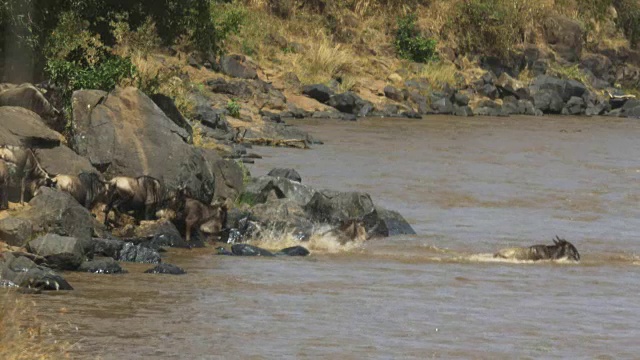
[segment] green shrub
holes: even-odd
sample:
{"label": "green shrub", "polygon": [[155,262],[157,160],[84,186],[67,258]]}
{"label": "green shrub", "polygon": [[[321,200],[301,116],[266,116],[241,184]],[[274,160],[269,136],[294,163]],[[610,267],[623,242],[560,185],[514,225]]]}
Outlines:
{"label": "green shrub", "polygon": [[240,114],[241,107],[239,103],[238,103],[234,100],[230,100],[232,101],[229,101],[226,107],[227,110],[232,117],[239,118]]}
{"label": "green shrub", "polygon": [[399,57],[417,62],[425,63],[437,58],[436,49],[436,41],[425,37],[421,35],[419,30],[416,25],[416,17],[413,13],[398,19],[398,27],[396,31],[395,44],[396,50]]}
{"label": "green shrub", "polygon": [[107,91],[111,91],[125,79],[133,79],[136,74],[136,70],[130,59],[109,54],[105,54],[96,64],[89,66],[83,66],[76,62],[64,60],[50,60],[47,64],[45,70],[52,83],[60,87],[62,95],[63,101],[68,102],[73,92],[82,89],[95,89]]}

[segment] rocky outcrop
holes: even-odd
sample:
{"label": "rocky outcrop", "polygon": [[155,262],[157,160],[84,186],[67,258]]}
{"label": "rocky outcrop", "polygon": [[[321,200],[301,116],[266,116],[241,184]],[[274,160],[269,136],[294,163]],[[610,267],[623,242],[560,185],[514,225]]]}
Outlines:
{"label": "rocky outcrop", "polygon": [[86,259],[88,255],[92,255],[93,251],[87,252],[87,243],[73,237],[69,237],[52,234],[47,234],[31,241],[27,245],[27,250],[31,253],[43,257],[50,268],[61,270],[76,270]]}
{"label": "rocky outcrop", "polygon": [[311,85],[307,85],[302,88],[302,94],[303,94],[311,98],[316,100],[321,103],[327,103],[334,94],[333,90],[331,90],[328,86],[321,84],[315,84]]}
{"label": "rocky outcrop", "polygon": [[354,192],[340,192],[327,190],[323,190],[315,193],[310,201],[303,207],[310,220],[321,223],[336,224],[352,219],[361,219],[364,223],[366,230],[370,235],[389,236],[389,231],[385,224],[381,219],[376,209],[370,196],[366,193]]}
{"label": "rocky outcrop", "polygon": [[185,185],[194,197],[205,203],[210,202],[215,188],[215,180],[208,168],[205,160],[200,152],[185,141],[189,134],[167,117],[153,101],[137,89],[133,88],[115,89],[109,94],[98,91],[76,91],[73,96],[73,147],[76,152],[85,157],[98,169],[108,177],[149,175],[162,180],[167,187],[172,188]]}
{"label": "rocky outcrop", "polygon": [[33,149],[36,157],[43,169],[51,175],[63,174],[72,175],[76,175],[82,172],[88,172],[97,173],[97,171],[86,158],[80,156],[65,145],[61,145],[53,148],[47,148]]}
{"label": "rocky outcrop", "polygon": [[581,55],[585,37],[585,32],[581,24],[577,21],[562,15],[549,15],[546,19],[543,25],[544,31],[544,35],[548,44],[560,55],[567,61],[572,62],[579,60]]}
{"label": "rocky outcrop", "polygon": [[21,287],[43,290],[74,290],[64,278],[54,271],[47,267],[35,263],[26,256],[18,255],[8,252],[0,254],[0,278],[7,280]]}
{"label": "rocky outcrop", "polygon": [[53,107],[41,92],[31,84],[28,83],[15,86],[3,86],[4,90],[0,91],[0,107],[9,106],[21,107],[29,110],[35,113],[43,119],[45,119],[46,123],[56,129],[61,131],[60,124],[56,122],[59,111]]}
{"label": "rocky outcrop", "polygon": [[284,179],[289,179],[289,180],[301,183],[302,179],[300,175],[295,169],[289,168],[273,168],[268,174],[268,176],[286,178]]}
{"label": "rocky outcrop", "polygon": [[67,193],[50,188],[43,187],[37,196],[30,201],[28,207],[9,218],[0,221],[0,228],[10,234],[9,239],[12,245],[21,246],[31,239],[32,234],[52,233],[57,235],[74,237],[82,241],[91,239],[93,234],[104,234],[104,228],[89,212]]}
{"label": "rocky outcrop", "polygon": [[62,139],[60,134],[50,129],[37,114],[24,108],[17,107],[4,106],[0,108],[0,144],[30,147],[54,147],[59,145]]}
{"label": "rocky outcrop", "polygon": [[243,171],[236,161],[223,159],[213,150],[202,149],[202,153],[207,162],[210,170],[215,179],[214,199],[228,199],[235,200],[242,192],[244,188],[244,176]]}
{"label": "rocky outcrop", "polygon": [[284,198],[292,200],[302,206],[306,205],[311,199],[316,192],[313,188],[303,185],[299,182],[290,180],[282,177],[263,176],[256,178],[252,178],[241,195],[240,201],[249,204],[254,204],[265,203],[270,195],[273,197],[280,199]]}
{"label": "rocky outcrop", "polygon": [[402,215],[396,211],[384,209],[376,206],[377,213],[381,220],[385,225],[388,230],[388,236],[407,235],[414,235],[417,233],[415,231]]}
{"label": "rocky outcrop", "polygon": [[158,265],[153,268],[146,270],[145,273],[159,274],[182,275],[187,273],[181,268],[171,264],[163,263]]}
{"label": "rocky outcrop", "polygon": [[154,94],[150,96],[150,97],[157,106],[164,112],[166,116],[170,118],[176,125],[185,130],[188,135],[184,140],[191,145],[193,142],[193,129],[189,123],[180,112],[177,107],[173,99],[163,94]]}
{"label": "rocky outcrop", "polygon": [[292,247],[285,248],[276,253],[275,255],[297,256],[306,256],[310,255],[310,254],[309,250],[302,246],[294,246]]}
{"label": "rocky outcrop", "polygon": [[116,274],[127,273],[127,271],[122,268],[119,263],[112,258],[108,257],[98,258],[90,261],[86,261],[81,264],[77,271],[82,272],[87,272],[99,274]]}
{"label": "rocky outcrop", "polygon": [[235,244],[231,246],[231,251],[233,255],[238,256],[257,256],[272,257],[275,255],[269,251],[252,245],[246,244]]}
{"label": "rocky outcrop", "polygon": [[244,55],[238,55],[234,54],[232,55],[226,55],[221,57],[220,62],[220,69],[223,73],[232,77],[247,79],[257,79],[257,73],[255,69],[249,63]]}

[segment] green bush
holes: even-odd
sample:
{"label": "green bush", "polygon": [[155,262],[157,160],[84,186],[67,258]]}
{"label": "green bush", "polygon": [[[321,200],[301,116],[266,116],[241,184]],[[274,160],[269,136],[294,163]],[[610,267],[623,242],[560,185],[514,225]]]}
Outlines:
{"label": "green bush", "polygon": [[227,110],[232,117],[239,118],[240,114],[241,106],[234,100],[230,100],[232,101],[229,101],[226,107]]}
{"label": "green bush", "polygon": [[437,58],[436,49],[436,41],[425,37],[421,35],[419,30],[416,25],[416,17],[413,13],[398,19],[398,27],[396,31],[395,44],[396,50],[399,57],[417,62],[425,63]]}

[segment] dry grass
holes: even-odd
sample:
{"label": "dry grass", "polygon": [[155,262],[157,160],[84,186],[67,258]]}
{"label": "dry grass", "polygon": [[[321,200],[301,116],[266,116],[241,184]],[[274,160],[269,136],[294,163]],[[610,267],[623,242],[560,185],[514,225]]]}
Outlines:
{"label": "dry grass", "polygon": [[63,359],[70,358],[69,352],[73,346],[67,343],[54,341],[48,329],[37,317],[33,309],[34,305],[25,298],[11,292],[4,292],[0,297],[0,359],[7,360],[32,360]]}
{"label": "dry grass", "polygon": [[457,84],[458,82],[456,75],[459,72],[453,63],[442,61],[440,62],[432,62],[424,65],[418,76],[418,77],[426,79],[433,88],[441,90],[446,83],[452,86]]}

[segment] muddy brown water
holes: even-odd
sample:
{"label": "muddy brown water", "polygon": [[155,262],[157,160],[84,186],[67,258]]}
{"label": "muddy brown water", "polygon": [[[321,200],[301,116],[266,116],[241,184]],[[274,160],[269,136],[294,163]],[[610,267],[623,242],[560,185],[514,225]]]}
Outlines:
{"label": "muddy brown water", "polygon": [[[296,123],[327,143],[310,151],[258,148],[264,159],[249,167],[254,175],[262,175],[276,165],[297,168],[305,183],[318,187],[369,192],[378,204],[402,212],[420,235],[372,241],[348,251],[317,252],[305,259],[215,257],[210,249],[170,251],[166,260],[187,269],[187,276],[142,275],[146,265],[128,264],[129,274],[112,276],[66,273],[76,291],[33,296],[39,315],[50,324],[57,324],[53,333],[60,339],[74,343],[73,358],[134,359],[289,359],[322,358],[339,359],[452,358],[473,359],[520,358],[638,358],[640,351],[640,246],[638,240],[640,233],[640,121],[602,118],[470,118],[433,117],[428,120],[376,119],[348,122],[305,120]],[[556,234],[574,243],[582,254],[582,263],[514,263],[493,261],[490,254],[502,247],[549,243]]]}

